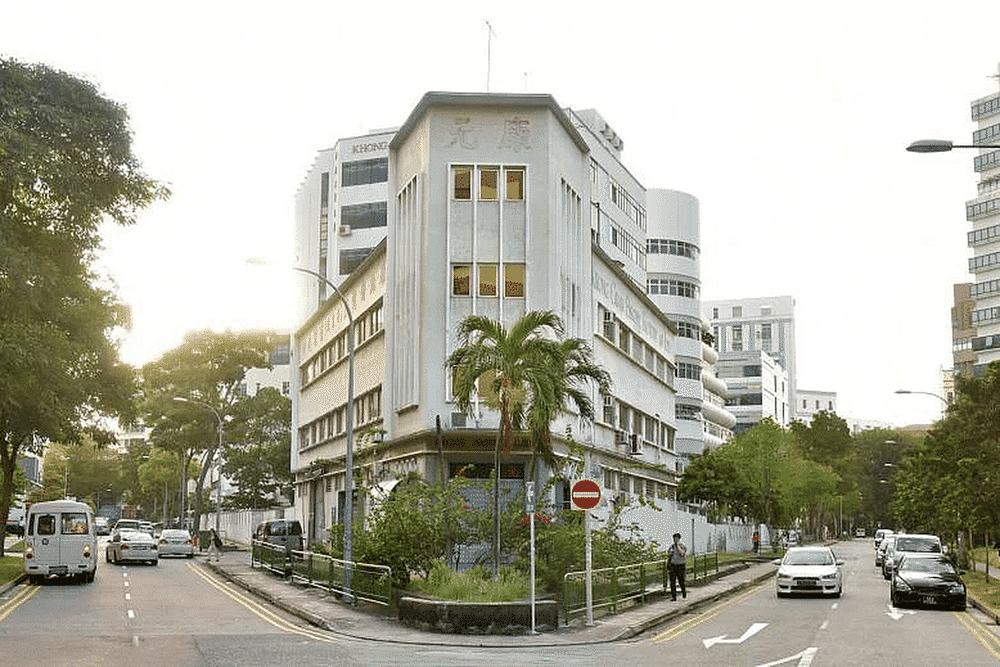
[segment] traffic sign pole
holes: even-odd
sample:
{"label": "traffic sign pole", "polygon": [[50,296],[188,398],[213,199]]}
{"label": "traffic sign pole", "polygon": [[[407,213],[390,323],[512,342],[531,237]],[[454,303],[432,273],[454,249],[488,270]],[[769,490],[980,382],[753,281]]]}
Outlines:
{"label": "traffic sign pole", "polygon": [[593,600],[592,571],[592,551],[591,524],[590,510],[584,510],[585,514],[585,559],[586,593],[586,624],[589,628],[594,625]]}

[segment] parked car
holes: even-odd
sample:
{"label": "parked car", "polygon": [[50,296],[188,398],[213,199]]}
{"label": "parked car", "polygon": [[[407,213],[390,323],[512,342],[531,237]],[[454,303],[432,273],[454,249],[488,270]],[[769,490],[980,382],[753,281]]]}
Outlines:
{"label": "parked car", "polygon": [[298,520],[278,519],[271,519],[263,522],[256,527],[254,534],[254,539],[283,547],[287,550],[301,551],[303,547],[303,540],[301,524]]}
{"label": "parked car", "polygon": [[967,590],[960,576],[965,573],[957,570],[949,558],[942,554],[906,553],[900,557],[900,561],[894,571],[890,591],[891,605],[898,607],[907,604],[916,604],[932,606],[943,606],[950,609],[965,610],[967,601]]}
{"label": "parked car", "polygon": [[193,539],[188,531],[177,529],[165,529],[160,534],[158,545],[158,549],[160,557],[171,555],[183,556],[187,558],[193,558],[194,554],[194,550]]}
{"label": "parked car", "polygon": [[778,597],[784,597],[793,593],[832,595],[839,598],[842,594],[843,584],[841,567],[844,561],[837,559],[830,547],[820,546],[790,548],[782,559],[773,561],[778,567],[776,575],[776,592]]}
{"label": "parked car", "polygon": [[885,537],[892,535],[893,531],[889,529],[884,529],[880,528],[875,531],[874,540],[874,547],[876,551],[879,549]]}
{"label": "parked car", "polygon": [[147,562],[152,565],[158,565],[158,549],[157,544],[153,537],[147,533],[137,530],[126,530],[115,530],[106,546],[106,562],[117,564],[127,562]]}
{"label": "parked car", "polygon": [[885,554],[882,564],[883,577],[887,580],[891,579],[896,562],[902,554],[911,553],[943,553],[941,541],[937,536],[928,534],[895,534]]}
{"label": "parked car", "polygon": [[884,560],[886,551],[892,542],[891,535],[883,539],[875,551],[875,566],[880,568]]}
{"label": "parked car", "polygon": [[866,529],[863,527],[857,527],[855,530],[855,537],[863,538],[866,537]]}
{"label": "parked car", "polygon": [[110,525],[108,519],[105,517],[95,517],[94,521],[95,531],[95,535],[104,536],[110,535]]}

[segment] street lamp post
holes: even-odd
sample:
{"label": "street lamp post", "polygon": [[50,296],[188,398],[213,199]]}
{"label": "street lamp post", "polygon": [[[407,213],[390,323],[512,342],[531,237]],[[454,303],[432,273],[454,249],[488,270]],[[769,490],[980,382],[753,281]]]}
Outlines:
{"label": "street lamp post", "polygon": [[222,417],[216,408],[207,403],[193,399],[181,397],[174,397],[174,402],[190,403],[204,408],[210,411],[216,417],[218,424],[218,442],[216,455],[213,458],[215,463],[218,468],[217,472],[216,487],[216,506],[215,531],[218,536],[220,532],[221,506],[221,481],[222,477],[221,470],[221,459],[223,444],[223,436],[224,422]]}
{"label": "street lamp post", "polygon": [[931,392],[919,391],[915,391],[900,389],[895,391],[896,394],[919,394],[932,396],[940,400],[946,407],[949,405],[949,401],[943,397],[937,394]]}
{"label": "street lamp post", "polygon": [[338,295],[347,315],[348,380],[347,385],[345,476],[344,524],[343,545],[343,558],[345,565],[345,585],[348,600],[353,600],[352,573],[353,529],[353,456],[354,434],[353,422],[354,406],[354,376],[355,372],[354,361],[355,346],[354,335],[354,319],[346,297],[338,286],[319,273],[302,267],[292,266],[292,270],[309,275],[321,281]]}

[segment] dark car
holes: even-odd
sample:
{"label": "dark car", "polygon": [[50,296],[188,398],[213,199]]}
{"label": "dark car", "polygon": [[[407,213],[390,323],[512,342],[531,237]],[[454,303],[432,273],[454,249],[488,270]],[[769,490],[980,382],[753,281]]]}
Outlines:
{"label": "dark car", "polygon": [[257,526],[254,535],[254,539],[285,548],[286,550],[299,551],[303,550],[303,538],[301,524],[298,520],[282,519],[271,519],[263,522]]}
{"label": "dark car", "polygon": [[966,588],[961,578],[962,572],[956,569],[949,557],[939,554],[915,554],[909,553],[902,556],[894,571],[891,583],[890,599],[893,606],[899,607],[907,604],[933,606],[941,606],[951,609],[962,610],[966,608]]}

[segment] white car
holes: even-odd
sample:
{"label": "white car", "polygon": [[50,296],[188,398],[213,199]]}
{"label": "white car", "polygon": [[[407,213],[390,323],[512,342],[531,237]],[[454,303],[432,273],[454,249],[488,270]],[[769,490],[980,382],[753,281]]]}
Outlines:
{"label": "white car", "polygon": [[818,546],[811,547],[795,547],[788,550],[782,559],[773,561],[779,567],[776,576],[776,592],[778,597],[784,597],[793,594],[810,594],[829,595],[840,597],[843,590],[841,567],[844,561],[837,559],[830,547]]}
{"label": "white car", "polygon": [[172,555],[183,556],[187,558],[192,558],[194,554],[193,540],[187,530],[173,529],[164,529],[160,534],[158,546],[159,555],[162,557]]}
{"label": "white car", "polygon": [[112,535],[106,546],[106,562],[117,564],[127,562],[146,562],[152,565],[157,565],[159,557],[157,544],[153,537],[147,533],[136,530],[116,530]]}

